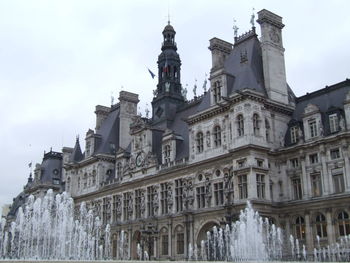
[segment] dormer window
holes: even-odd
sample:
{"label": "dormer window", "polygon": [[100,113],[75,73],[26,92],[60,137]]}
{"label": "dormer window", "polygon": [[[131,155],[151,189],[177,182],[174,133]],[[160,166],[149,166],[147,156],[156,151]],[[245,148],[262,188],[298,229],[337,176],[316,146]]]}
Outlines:
{"label": "dormer window", "polygon": [[339,130],[339,126],[338,117],[336,113],[334,114],[329,115],[329,121],[330,129],[330,133],[334,133],[338,131]]}
{"label": "dormer window", "polygon": [[215,147],[217,147],[221,146],[221,129],[219,125],[218,125],[214,127],[214,131],[213,133],[214,137],[214,141]]}
{"label": "dormer window", "polygon": [[310,138],[314,138],[314,137],[318,136],[317,129],[316,119],[311,119],[308,121],[310,136]]}
{"label": "dormer window", "polygon": [[291,126],[290,133],[291,139],[291,143],[296,143],[298,138],[298,128],[297,126],[293,126],[292,128]]}
{"label": "dormer window", "polygon": [[198,132],[196,136],[197,152],[199,153],[203,152],[204,148],[203,147],[203,134],[202,132]]}
{"label": "dormer window", "polygon": [[164,157],[164,163],[170,163],[171,159],[170,154],[171,156],[171,149],[170,145],[165,145],[164,148],[164,153],[163,151]]}
{"label": "dormer window", "polygon": [[213,95],[214,103],[218,103],[221,99],[221,85],[219,81],[216,81],[214,84]]}

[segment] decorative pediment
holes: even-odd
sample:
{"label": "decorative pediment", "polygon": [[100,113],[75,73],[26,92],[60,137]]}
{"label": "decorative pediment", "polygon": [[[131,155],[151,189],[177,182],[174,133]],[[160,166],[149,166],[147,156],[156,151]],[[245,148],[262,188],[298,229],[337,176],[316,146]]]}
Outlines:
{"label": "decorative pediment", "polygon": [[319,108],[315,105],[313,104],[309,104],[305,107],[304,112],[304,114],[307,115],[314,113],[319,112]]}
{"label": "decorative pediment", "polygon": [[133,117],[132,122],[130,125],[130,133],[133,134],[134,134],[143,130],[150,127],[149,126],[148,123],[149,123],[149,119],[145,118],[141,118],[143,117],[137,115]]}

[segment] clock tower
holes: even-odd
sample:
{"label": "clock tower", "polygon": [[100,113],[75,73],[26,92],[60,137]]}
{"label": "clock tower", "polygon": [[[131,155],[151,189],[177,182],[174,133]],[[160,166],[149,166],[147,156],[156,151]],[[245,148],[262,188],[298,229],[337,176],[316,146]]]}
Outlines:
{"label": "clock tower", "polygon": [[258,18],[257,22],[261,25],[261,45],[262,51],[263,71],[265,88],[270,99],[286,104],[289,104],[288,93],[285,68],[284,49],[282,41],[282,29],[284,25],[281,17],[265,9],[258,12]]}
{"label": "clock tower", "polygon": [[154,98],[152,102],[153,114],[152,118],[154,123],[164,121],[168,122],[173,120],[175,114],[178,107],[184,103],[184,98],[182,94],[182,88],[180,78],[181,61],[177,51],[177,46],[175,40],[175,29],[171,26],[169,20],[168,23],[165,27],[162,33],[163,35],[163,41],[161,49],[162,51],[158,58],[158,83]]}

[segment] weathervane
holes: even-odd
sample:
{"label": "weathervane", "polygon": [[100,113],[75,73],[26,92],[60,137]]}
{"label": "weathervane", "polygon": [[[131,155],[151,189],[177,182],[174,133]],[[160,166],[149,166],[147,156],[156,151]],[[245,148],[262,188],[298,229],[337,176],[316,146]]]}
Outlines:
{"label": "weathervane", "polygon": [[250,22],[253,28],[255,27],[255,8],[252,8],[252,13]]}
{"label": "weathervane", "polygon": [[235,18],[233,18],[233,24],[234,36],[237,37],[238,35],[238,29],[239,29],[236,24],[236,22],[237,22]]}

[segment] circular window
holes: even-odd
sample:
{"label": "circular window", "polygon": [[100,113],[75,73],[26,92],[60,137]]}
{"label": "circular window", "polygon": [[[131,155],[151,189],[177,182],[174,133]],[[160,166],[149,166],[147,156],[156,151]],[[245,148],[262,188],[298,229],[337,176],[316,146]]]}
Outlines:
{"label": "circular window", "polygon": [[203,175],[201,174],[198,175],[198,180],[201,181],[202,181],[203,177]]}
{"label": "circular window", "polygon": [[54,175],[58,175],[59,174],[59,170],[58,169],[54,169],[53,172]]}
{"label": "circular window", "polygon": [[220,170],[216,170],[215,173],[218,178],[221,174]]}

